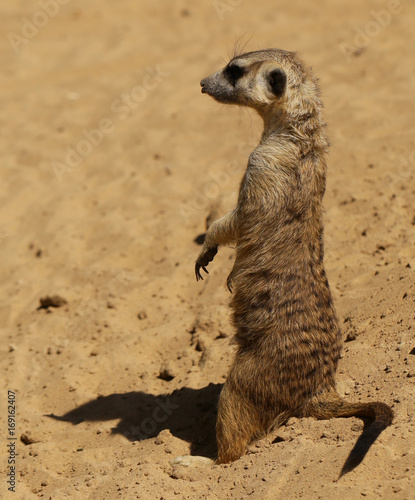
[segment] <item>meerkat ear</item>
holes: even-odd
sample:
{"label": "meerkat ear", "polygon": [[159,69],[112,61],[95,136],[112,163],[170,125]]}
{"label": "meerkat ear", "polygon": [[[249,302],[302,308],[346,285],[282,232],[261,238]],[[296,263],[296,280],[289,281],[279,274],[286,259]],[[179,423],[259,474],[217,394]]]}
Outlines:
{"label": "meerkat ear", "polygon": [[268,74],[268,80],[272,91],[279,99],[283,94],[285,89],[287,77],[285,73],[282,69],[275,69]]}

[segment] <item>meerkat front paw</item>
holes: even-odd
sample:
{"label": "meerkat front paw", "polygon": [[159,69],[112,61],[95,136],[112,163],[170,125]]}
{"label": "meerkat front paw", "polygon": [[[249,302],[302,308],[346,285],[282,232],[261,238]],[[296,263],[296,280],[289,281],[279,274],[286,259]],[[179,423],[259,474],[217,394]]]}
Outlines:
{"label": "meerkat front paw", "polygon": [[200,271],[202,268],[208,275],[209,273],[206,267],[214,258],[218,251],[218,247],[212,247],[202,250],[202,251],[197,260],[195,266],[195,272],[197,280],[202,279],[203,281],[203,277]]}

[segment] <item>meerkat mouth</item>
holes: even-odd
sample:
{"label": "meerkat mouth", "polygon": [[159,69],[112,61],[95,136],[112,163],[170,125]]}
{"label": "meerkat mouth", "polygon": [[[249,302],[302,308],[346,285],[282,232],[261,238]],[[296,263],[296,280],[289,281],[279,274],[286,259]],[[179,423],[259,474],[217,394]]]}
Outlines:
{"label": "meerkat mouth", "polygon": [[206,77],[205,79],[201,80],[200,84],[201,86],[201,92],[203,93],[210,94],[209,91],[208,86],[209,88],[208,82]]}
{"label": "meerkat mouth", "polygon": [[211,83],[207,77],[200,82],[201,88],[201,93],[206,94],[210,96],[220,103],[237,104],[237,102],[234,97],[228,92],[223,89]]}

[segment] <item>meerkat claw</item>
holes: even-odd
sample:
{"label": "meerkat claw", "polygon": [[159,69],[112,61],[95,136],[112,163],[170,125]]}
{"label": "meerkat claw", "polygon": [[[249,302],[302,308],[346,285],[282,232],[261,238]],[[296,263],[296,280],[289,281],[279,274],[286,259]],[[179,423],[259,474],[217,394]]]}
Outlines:
{"label": "meerkat claw", "polygon": [[204,278],[202,274],[201,275],[200,269],[203,269],[208,275],[209,273],[205,266],[199,265],[201,264],[196,263],[195,269],[196,279],[197,281],[205,279]]}
{"label": "meerkat claw", "polygon": [[202,280],[204,279],[201,273],[200,272],[200,267],[201,267],[197,262],[195,266],[195,271],[196,279],[197,281]]}

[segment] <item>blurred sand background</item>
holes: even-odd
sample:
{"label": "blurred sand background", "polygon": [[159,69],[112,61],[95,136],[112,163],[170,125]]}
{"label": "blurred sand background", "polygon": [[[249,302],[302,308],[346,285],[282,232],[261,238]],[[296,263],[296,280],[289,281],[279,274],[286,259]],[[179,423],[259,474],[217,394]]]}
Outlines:
{"label": "blurred sand background", "polygon": [[[99,2],[15,0],[1,4],[1,132],[0,237],[1,261],[0,309],[1,333],[1,497],[24,499],[258,499],[415,499],[415,307],[415,127],[414,122],[415,56],[414,1],[277,1],[103,0]],[[261,120],[250,111],[220,105],[200,93],[199,80],[221,67],[241,35],[247,50],[274,47],[298,51],[320,78],[332,145],[326,198],[326,266],[346,342],[337,377],[339,392],[352,401],[386,401],[396,411],[395,425],[385,430],[357,469],[336,482],[340,469],[362,430],[363,422],[356,418],[325,421],[292,419],[274,435],[251,446],[249,453],[234,464],[200,471],[173,469],[168,461],[177,455],[214,453],[215,402],[232,357],[225,279],[233,261],[232,249],[221,250],[203,283],[194,280],[194,262],[200,248],[194,239],[205,230],[206,217],[230,209],[249,154],[261,136]],[[17,441],[17,492],[6,491],[7,390],[17,391],[17,433],[27,444]],[[67,300],[67,305],[38,309],[41,298],[57,294]],[[46,415],[66,416],[60,421]]]}

